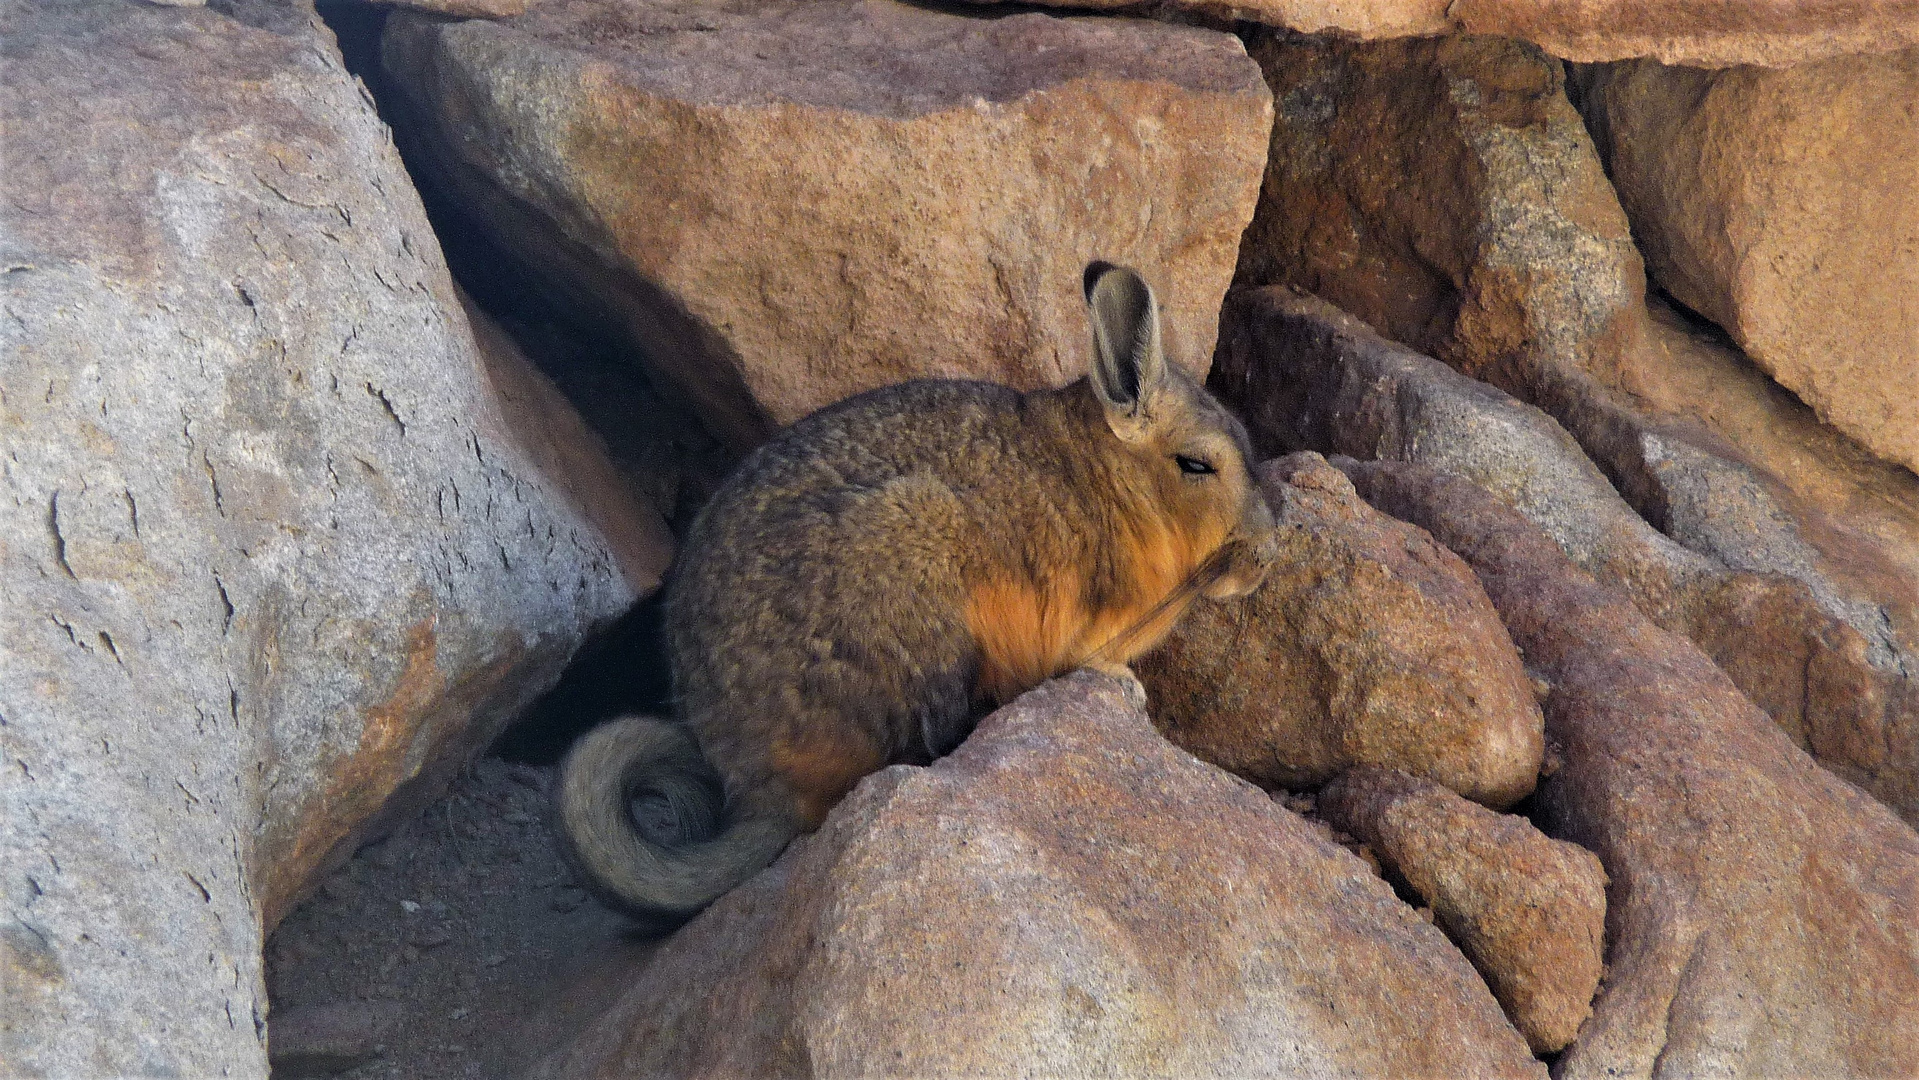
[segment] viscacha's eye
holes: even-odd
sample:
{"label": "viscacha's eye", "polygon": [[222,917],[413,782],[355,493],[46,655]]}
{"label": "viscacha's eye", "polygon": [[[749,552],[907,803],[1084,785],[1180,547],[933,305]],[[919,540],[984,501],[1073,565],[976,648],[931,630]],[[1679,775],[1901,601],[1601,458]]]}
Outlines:
{"label": "viscacha's eye", "polygon": [[1206,475],[1215,473],[1216,469],[1212,464],[1204,460],[1181,455],[1174,455],[1175,460],[1182,472],[1192,475]]}

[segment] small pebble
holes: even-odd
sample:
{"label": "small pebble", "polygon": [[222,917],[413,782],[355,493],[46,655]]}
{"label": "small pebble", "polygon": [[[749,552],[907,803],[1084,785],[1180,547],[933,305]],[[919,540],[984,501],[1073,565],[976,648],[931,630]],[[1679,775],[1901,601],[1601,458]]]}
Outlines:
{"label": "small pebble", "polygon": [[481,966],[490,968],[499,966],[505,962],[506,958],[503,954],[495,954],[484,957],[480,962]]}
{"label": "small pebble", "polygon": [[418,902],[407,899],[401,899],[400,905],[406,914],[412,914],[418,912],[422,906]]}

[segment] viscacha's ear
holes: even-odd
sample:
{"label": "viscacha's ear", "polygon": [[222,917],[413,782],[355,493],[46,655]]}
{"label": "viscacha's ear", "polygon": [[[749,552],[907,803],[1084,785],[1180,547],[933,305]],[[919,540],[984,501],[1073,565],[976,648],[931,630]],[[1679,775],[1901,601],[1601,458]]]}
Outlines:
{"label": "viscacha's ear", "polygon": [[1135,270],[1102,262],[1093,262],[1085,272],[1084,285],[1094,336],[1093,386],[1106,408],[1108,419],[1115,433],[1129,442],[1143,437],[1150,423],[1153,403],[1166,378],[1156,299],[1152,290]]}

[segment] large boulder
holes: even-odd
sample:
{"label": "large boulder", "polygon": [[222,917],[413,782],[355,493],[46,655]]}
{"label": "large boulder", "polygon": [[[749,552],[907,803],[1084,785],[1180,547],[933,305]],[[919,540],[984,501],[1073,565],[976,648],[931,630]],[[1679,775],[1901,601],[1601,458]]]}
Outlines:
{"label": "large boulder", "polygon": [[1257,591],[1240,601],[1198,603],[1161,646],[1136,664],[1158,724],[1171,741],[1204,759],[1267,786],[1314,788],[1353,765],[1382,765],[1430,778],[1471,799],[1504,808],[1532,792],[1543,754],[1542,719],[1523,665],[1469,569],[1418,529],[1379,513],[1358,497],[1347,478],[1314,453],[1300,453],[1261,465],[1255,472],[1279,523],[1280,556]]}
{"label": "large boulder", "polygon": [[1544,533],[1471,483],[1410,464],[1345,460],[1357,487],[1377,507],[1423,526],[1472,565],[1530,665],[1553,686],[1545,706],[1548,737],[1562,749],[1563,765],[1542,782],[1536,802],[1547,831],[1596,852],[1611,879],[1608,909],[1608,974],[1591,1018],[1555,1068],[1559,1077],[1748,1076],[1907,1076],[1919,1071],[1919,836],[1881,805],[1815,765],[1688,641],[1655,626],[1631,604],[1577,569]]}
{"label": "large boulder", "polygon": [[422,210],[380,121],[309,6],[244,2],[207,10],[94,1],[8,8],[3,76],[8,198],[0,209],[6,311],[0,360],[0,492],[0,746],[0,863],[7,908],[0,916],[0,1060],[29,1075],[263,1075],[262,931],[373,829],[422,802],[554,675],[585,633],[656,584],[669,550],[656,515],[600,513],[572,502],[592,491],[549,480],[523,436],[551,422],[497,393],[505,368],[483,366]]}
{"label": "large boulder", "polygon": [[959,750],[929,767],[894,766],[863,781],[815,834],[798,840],[772,868],[726,896],[675,936],[580,1036],[533,1073],[544,1078],[639,1076],[1235,1076],[1372,1075],[1545,1077],[1466,960],[1358,860],[1256,789],[1170,746],[1153,730],[1135,682],[1084,671],[1044,685],[987,718]]}
{"label": "large boulder", "polygon": [[1919,47],[1882,56],[1846,57],[1779,70],[1746,67],[1712,71],[1647,62],[1609,65],[1590,73],[1586,101],[1616,185],[1655,280],[1681,302],[1723,327],[1754,362],[1813,407],[1818,416],[1887,459],[1919,472],[1919,182]]}
{"label": "large boulder", "polygon": [[[1655,619],[1706,644],[1745,690],[1834,767],[1919,821],[1919,486],[1788,415],[1732,361],[1699,362],[1686,336],[1647,309],[1643,267],[1597,151],[1568,100],[1560,65],[1517,43],[1471,40],[1358,44],[1271,37],[1251,47],[1275,85],[1277,116],[1266,189],[1240,258],[1243,283],[1282,282],[1327,298],[1381,331],[1547,412],[1603,470],[1578,463],[1569,489],[1545,480],[1546,463],[1493,462],[1493,446],[1418,444],[1421,453],[1473,457],[1503,470],[1543,496],[1526,513],[1576,497],[1598,513],[1556,514],[1549,529],[1583,567],[1621,585]],[[1719,589],[1725,569],[1791,578],[1801,589],[1742,582]],[[1634,511],[1685,545],[1690,554],[1628,519]],[[1780,417],[1777,431],[1742,418],[1762,411]],[[1404,184],[1403,176],[1448,176],[1447,184]],[[1699,377],[1707,365],[1731,373],[1717,382]],[[1295,402],[1300,389],[1280,386],[1272,392]],[[1683,599],[1704,582],[1719,592]],[[1243,408],[1266,408],[1243,394]]]}
{"label": "large boulder", "polygon": [[1172,356],[1203,374],[1240,234],[1252,214],[1271,116],[1270,94],[1233,35],[1135,20],[1067,19],[1032,13],[987,20],[885,0],[785,0],[748,6],[658,0],[550,0],[507,22],[446,22],[397,12],[381,41],[401,133],[423,169],[480,227],[544,272],[555,291],[606,317],[634,343],[637,355],[737,449],[830,402],[876,386],[923,376],[978,377],[1026,388],[1076,380],[1091,361],[1080,275],[1093,258],[1139,266],[1158,291]]}
{"label": "large boulder", "polygon": [[[1159,6],[1215,17],[1252,20],[1298,32],[1364,40],[1468,33],[1526,40],[1559,57],[1581,61],[1615,60],[1651,56],[1668,63],[1711,67],[1741,64],[1784,66],[1822,57],[1895,50],[1919,43],[1919,5],[1910,0],[1886,0],[1865,4],[1837,4],[1815,0],[1774,0],[1732,6],[1720,0],[1301,0],[1163,0]],[[1087,9],[1137,9],[1139,0],[1038,0],[1052,6]]]}

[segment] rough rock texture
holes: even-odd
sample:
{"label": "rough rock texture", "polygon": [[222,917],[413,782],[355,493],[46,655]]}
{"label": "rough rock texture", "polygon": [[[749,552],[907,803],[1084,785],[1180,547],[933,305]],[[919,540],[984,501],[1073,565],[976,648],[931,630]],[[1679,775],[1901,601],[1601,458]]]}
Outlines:
{"label": "rough rock texture", "polygon": [[505,332],[456,287],[482,361],[489,401],[503,420],[513,446],[537,469],[540,476],[573,514],[596,530],[612,549],[616,563],[638,593],[649,593],[662,581],[676,543],[661,511],[616,463],[603,438],[582,417],[566,397]]}
{"label": "rough rock texture", "polygon": [[[1608,408],[1604,425],[1591,425],[1588,450],[1603,461],[1641,513],[1679,541],[1738,572],[1672,624],[1704,647],[1746,693],[1821,761],[1919,824],[1919,476],[1875,457],[1829,426],[1717,337],[1691,329],[1662,304],[1654,306],[1653,339],[1625,380],[1632,407]],[[1754,574],[1784,574],[1800,587],[1762,583]]]}
{"label": "rough rock texture", "polygon": [[895,766],[863,781],[816,834],[801,839],[769,870],[722,899],[674,937],[577,1041],[533,1073],[544,1078],[635,1076],[1298,1076],[1302,1075],[1545,1076],[1465,960],[1358,860],[1254,788],[1171,747],[1153,731],[1134,681],[1083,672],[1046,684],[986,719],[959,751],[927,768]]}
{"label": "rough rock texture", "polygon": [[1565,96],[1562,65],[1520,42],[1475,37],[1359,44],[1264,34],[1250,48],[1274,89],[1276,119],[1259,209],[1241,249],[1237,285],[1290,284],[1328,300],[1396,339],[1532,401],[1563,394],[1566,372],[1604,368],[1643,323],[1644,272],[1629,227],[1578,114]]}
{"label": "rough rock texture", "polygon": [[1029,15],[981,20],[876,0],[733,5],[554,0],[509,23],[447,23],[395,16],[384,37],[384,65],[405,100],[404,125],[445,188],[516,247],[626,329],[646,360],[737,448],[850,393],[920,376],[975,376],[1026,388],[1076,380],[1091,359],[1079,274],[1096,257],[1142,268],[1159,293],[1175,358],[1203,373],[1240,232],[1251,215],[1271,112],[1266,86],[1235,36],[1153,23]]}
{"label": "rough rock texture", "polygon": [[[1595,490],[1607,508],[1578,540],[1565,514],[1547,526],[1581,565],[1626,589],[1649,615],[1705,644],[1751,695],[1831,764],[1919,822],[1919,499],[1831,439],[1790,438],[1834,458],[1830,467],[1808,461],[1804,450],[1753,460],[1731,426],[1719,433],[1714,415],[1754,406],[1721,405],[1700,383],[1668,325],[1648,315],[1641,267],[1596,153],[1565,99],[1559,68],[1519,45],[1471,40],[1362,46],[1275,40],[1252,49],[1274,80],[1278,118],[1267,186],[1240,265],[1243,280],[1284,280],[1342,304],[1386,332],[1553,414],[1635,509],[1712,563],[1799,582],[1724,581],[1627,518],[1588,469],[1575,490]],[[1743,378],[1726,390],[1748,400],[1765,394]],[[1405,185],[1406,175],[1456,177],[1444,185]],[[1523,478],[1540,468],[1515,458],[1503,466]],[[1554,504],[1565,498],[1541,478],[1536,487]]]}
{"label": "rough rock texture", "polygon": [[1312,452],[1265,463],[1256,473],[1280,524],[1281,555],[1258,591],[1242,601],[1196,604],[1160,648],[1137,664],[1157,725],[1172,741],[1198,756],[1262,784],[1313,788],[1354,764],[1380,765],[1422,775],[1489,806],[1506,807],[1532,791],[1543,753],[1542,718],[1520,659],[1468,568],[1420,531],[1379,513],[1358,498],[1346,477]]}
{"label": "rough rock texture", "polygon": [[1239,236],[1251,214],[1270,121],[1270,94],[1232,35],[1133,20],[1063,19],[1037,13],[982,20],[880,0],[779,1],[749,7],[704,3],[550,0],[508,23],[445,23],[397,13],[383,35],[383,66],[403,98],[401,127],[439,183],[500,238],[629,333],[640,355],[736,447],[856,391],[920,376],[976,376],[1025,388],[1073,381],[1091,361],[1080,276],[1092,258],[1139,266],[1159,292],[1173,357],[1204,373]]}
{"label": "rough rock texture", "polygon": [[1708,71],[1643,62],[1609,66],[1592,71],[1586,101],[1620,195],[1655,279],[1676,298],[1724,328],[1754,362],[1812,406],[1818,416],[1887,459],[1919,472],[1919,182],[1919,48],[1882,56],[1841,58],[1779,70],[1752,68]]}
{"label": "rough rock texture", "polygon": [[308,7],[274,4],[174,9],[95,0],[56,6],[10,6],[1,18],[8,199],[0,209],[5,318],[0,320],[0,595],[0,889],[0,955],[7,991],[0,1013],[0,1061],[36,1075],[248,1075],[264,1072],[261,931],[380,819],[418,804],[548,680],[590,627],[615,615],[657,580],[660,562],[620,562],[637,549],[574,511],[519,445],[489,386],[432,235],[382,125]]}
{"label": "rough rock texture", "polygon": [[1606,875],[1597,857],[1580,846],[1546,837],[1523,818],[1489,812],[1435,783],[1392,770],[1363,767],[1349,770],[1320,792],[1316,808],[1329,822],[1368,845],[1386,867],[1402,876],[1431,908],[1439,926],[1461,947],[1536,1053],[1556,1052],[1571,1043],[1587,1016],[1602,973]]}
{"label": "rough rock texture", "polygon": [[1537,800],[1547,831],[1596,852],[1609,875],[1608,974],[1593,1015],[1555,1070],[1565,1080],[1602,1076],[1907,1076],[1919,1071],[1919,836],[1879,804],[1813,764],[1690,643],[1653,625],[1625,599],[1576,570],[1547,536],[1468,482],[1401,463],[1359,463],[1344,461],[1360,492],[1381,509],[1420,524],[1473,566],[1529,664],[1553,685],[1545,706],[1548,737],[1563,750],[1564,765],[1542,783]]}
{"label": "rough rock texture", "polygon": [[1664,623],[1683,618],[1699,590],[1723,578],[1725,569],[1658,532],[1628,506],[1573,438],[1549,415],[1412,349],[1385,340],[1360,321],[1324,301],[1283,287],[1233,291],[1224,312],[1221,345],[1209,386],[1240,407],[1260,455],[1308,448],[1354,456],[1414,462],[1469,479],[1543,527],[1582,568],[1625,589],[1637,603]]}
{"label": "rough rock texture", "polygon": [[[1617,60],[1651,55],[1669,63],[1713,67],[1740,64],[1784,66],[1829,56],[1892,51],[1919,43],[1919,5],[1910,0],[1881,0],[1871,3],[1834,3],[1823,0],[1777,0],[1736,5],[1717,0],[1293,0],[1164,0],[1156,6],[1225,18],[1253,20],[1299,32],[1363,39],[1436,36],[1455,33],[1508,37],[1532,42],[1554,55],[1578,61]],[[1089,9],[1139,8],[1141,0],[1038,0],[1053,6]]]}

